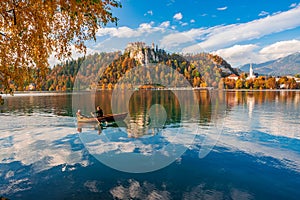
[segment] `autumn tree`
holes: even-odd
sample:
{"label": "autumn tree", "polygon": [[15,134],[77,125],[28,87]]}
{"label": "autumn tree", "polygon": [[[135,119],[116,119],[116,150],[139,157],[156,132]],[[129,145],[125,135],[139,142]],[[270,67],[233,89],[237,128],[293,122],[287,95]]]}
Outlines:
{"label": "autumn tree", "polygon": [[117,0],[71,0],[65,1],[25,0],[1,0],[0,5],[0,92],[12,92],[12,85],[23,86],[26,81],[30,81],[31,77],[30,71],[34,69],[40,83],[45,76],[49,67],[48,60],[53,53],[60,60],[70,57],[73,46],[80,52],[85,53],[86,49],[85,45],[85,41],[93,39],[96,40],[96,33],[99,28],[111,22],[116,23],[118,19],[112,15],[111,9],[115,7],[120,7],[121,5]]}
{"label": "autumn tree", "polygon": [[288,79],[285,75],[284,77],[280,77],[279,81],[278,79],[278,84],[281,85],[282,84],[286,84],[288,80]]}
{"label": "autumn tree", "polygon": [[269,89],[276,89],[277,87],[276,82],[276,78],[275,77],[271,77],[267,79],[266,84],[266,88]]}
{"label": "autumn tree", "polygon": [[234,89],[235,87],[236,81],[233,79],[225,78],[224,81],[225,89]]}
{"label": "autumn tree", "polygon": [[253,88],[256,89],[264,89],[264,83],[265,85],[264,80],[260,79],[255,79],[253,83]]}
{"label": "autumn tree", "polygon": [[297,88],[297,84],[294,78],[289,78],[287,82],[288,88],[291,89],[296,89]]}
{"label": "autumn tree", "polygon": [[235,88],[238,89],[242,89],[244,85],[243,81],[240,79],[238,79],[235,83]]}

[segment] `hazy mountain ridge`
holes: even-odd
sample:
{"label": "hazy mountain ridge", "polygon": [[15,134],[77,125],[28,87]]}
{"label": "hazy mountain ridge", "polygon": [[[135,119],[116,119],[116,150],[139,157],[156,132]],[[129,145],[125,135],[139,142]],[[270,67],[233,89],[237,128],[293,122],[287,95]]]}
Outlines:
{"label": "hazy mountain ridge", "polygon": [[[252,64],[254,71],[260,75],[268,75],[277,76],[292,75],[299,74],[300,72],[300,51],[296,53],[292,54],[285,57],[263,63],[257,64]],[[249,72],[250,63],[242,66],[239,69],[245,72]]]}

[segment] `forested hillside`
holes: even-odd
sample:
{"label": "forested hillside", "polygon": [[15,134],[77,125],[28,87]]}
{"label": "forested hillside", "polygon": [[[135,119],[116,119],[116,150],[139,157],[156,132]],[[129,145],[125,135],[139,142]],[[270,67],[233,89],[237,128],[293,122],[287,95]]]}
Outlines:
{"label": "forested hillside", "polygon": [[[123,83],[122,88],[132,88],[136,81],[142,79],[144,84],[155,84],[163,79],[169,87],[179,87],[184,86],[183,79],[188,81],[193,87],[223,87],[222,78],[233,73],[238,74],[225,60],[218,56],[206,53],[183,55],[167,52],[154,46],[150,47],[141,42],[130,43],[123,53],[119,52],[109,53],[98,53],[74,60],[57,65],[50,69],[46,79],[39,83],[33,80],[34,85],[40,86],[32,89],[51,91],[72,91],[76,79],[81,81],[76,81],[77,85],[76,88],[85,89],[111,89],[115,87],[119,80],[123,77]],[[134,69],[134,73],[127,73]],[[125,78],[128,82],[124,82]]]}

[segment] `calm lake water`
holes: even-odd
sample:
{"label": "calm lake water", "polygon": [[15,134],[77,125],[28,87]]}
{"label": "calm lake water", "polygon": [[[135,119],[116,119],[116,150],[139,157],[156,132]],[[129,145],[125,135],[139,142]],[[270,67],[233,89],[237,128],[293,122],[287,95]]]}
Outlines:
{"label": "calm lake water", "polygon": [[[294,91],[232,91],[228,92],[184,91],[136,91],[129,94],[112,94],[109,90],[96,93],[85,93],[63,94],[47,93],[21,94],[5,97],[5,104],[0,107],[0,195],[12,199],[231,199],[235,200],[246,199],[300,199],[300,91]],[[74,115],[78,108],[87,115],[94,109],[96,105],[101,105],[105,113],[129,111],[129,114],[125,121],[106,125],[102,128],[93,123],[87,124],[77,123]]]}

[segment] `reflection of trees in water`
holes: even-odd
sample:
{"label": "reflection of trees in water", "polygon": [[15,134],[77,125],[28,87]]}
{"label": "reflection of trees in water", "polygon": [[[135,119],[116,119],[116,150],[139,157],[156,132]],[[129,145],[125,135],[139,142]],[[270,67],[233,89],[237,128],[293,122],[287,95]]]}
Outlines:
{"label": "reflection of trees in water", "polygon": [[[182,91],[158,90],[140,90],[134,92],[130,98],[129,107],[131,118],[132,131],[130,131],[135,137],[141,134],[152,134],[153,132],[149,130],[149,125],[151,129],[151,120],[149,114],[149,109],[154,105],[158,104],[164,107],[167,116],[164,125],[180,125],[184,120],[184,123],[193,123],[208,124],[224,115],[225,107],[225,100],[223,92],[210,92],[206,90]],[[158,109],[156,114],[159,116],[161,111]],[[197,110],[194,106],[198,106]]]}
{"label": "reflection of trees in water", "polygon": [[[164,125],[176,125],[180,124],[182,120],[197,122],[201,125],[219,124],[224,119],[226,112],[230,112],[231,109],[236,106],[244,106],[248,108],[249,115],[251,118],[253,110],[258,109],[256,105],[262,105],[268,103],[279,103],[284,104],[287,109],[299,109],[300,96],[300,92],[296,91],[226,91],[228,92],[221,91],[193,90],[193,99],[189,98],[181,98],[187,96],[188,92],[184,91],[154,90],[140,90],[132,93],[132,96],[128,97],[131,93],[125,91],[118,96],[118,100],[115,105],[120,108],[124,107],[124,101],[129,99],[129,112],[131,119],[129,122],[131,130],[132,137],[139,137],[142,135],[150,135],[154,133],[150,126],[151,122],[149,111],[152,105],[159,104],[164,108],[167,116]],[[111,113],[111,103],[112,91],[104,90],[96,93],[94,97],[97,105],[101,105],[105,113]],[[198,103],[200,114],[191,105],[194,101]],[[191,114],[184,118],[186,113]],[[156,112],[160,115],[160,109]],[[177,97],[178,95],[181,100],[180,102]],[[180,103],[184,104],[181,108]]]}
{"label": "reflection of trees in water", "polygon": [[[95,106],[100,105],[104,111],[104,113],[112,113],[111,105],[112,91],[108,90],[103,90],[95,93],[87,92],[68,94],[45,94],[38,96],[32,96],[28,95],[20,96],[17,95],[12,97],[4,98],[4,105],[1,106],[1,112],[22,113],[32,113],[36,112],[45,113],[52,113],[58,115],[63,115],[72,116],[72,100],[76,105],[73,106],[75,112],[79,109],[85,114],[89,115],[90,111],[95,111]],[[298,108],[300,103],[300,91],[288,91],[284,90],[280,91],[231,91],[225,92],[198,90],[194,90],[194,99],[186,98],[182,100],[183,104],[188,105],[194,101],[199,103],[200,115],[200,119],[210,119],[212,106],[217,107],[225,104],[228,108],[240,105],[248,105],[250,100],[255,105],[261,105],[267,103],[273,103],[275,102],[282,103],[290,107]],[[181,110],[178,99],[174,95],[173,91],[167,91],[163,90],[159,91],[149,90],[141,90],[133,93],[132,97],[130,99],[129,109],[130,113],[143,113],[144,109],[149,109],[154,104],[161,104],[166,110],[169,121],[178,121],[181,117]],[[124,107],[125,96],[130,94],[128,92],[124,92],[124,96],[120,95],[116,105],[120,107]],[[186,91],[180,91],[179,94],[184,96]],[[71,97],[75,95],[76,103]],[[189,109],[186,105],[183,109]],[[191,117],[195,117],[196,113]],[[95,105],[92,105],[93,101]]]}
{"label": "reflection of trees in water", "polygon": [[[225,104],[225,99],[222,94],[224,92],[213,94],[206,90],[198,90],[192,91],[194,99],[189,98],[188,93],[192,93],[189,91],[180,91],[175,94],[171,91],[166,90],[162,91],[156,91],[146,90],[144,91],[138,91],[133,94],[130,101],[129,110],[134,115],[138,116],[144,114],[149,110],[152,105],[156,104],[160,104],[165,108],[167,115],[167,123],[173,123],[180,122],[181,119],[186,120],[193,118],[199,121],[199,113],[200,115],[200,121],[210,121],[213,113],[212,109],[218,109],[222,108],[221,104]],[[197,103],[199,107],[200,113],[192,105],[193,103]],[[182,117],[181,116],[181,111],[185,112],[182,114],[189,113],[188,118]],[[181,96],[182,101],[181,102],[182,106],[179,102],[177,96]],[[183,98],[186,96],[188,98]]]}
{"label": "reflection of trees in water", "polygon": [[284,104],[288,106],[291,106],[298,107],[300,102],[300,92],[298,91],[265,91],[261,90],[263,91],[235,91],[231,92],[231,91],[226,93],[226,102],[229,107],[231,107],[239,105],[245,105],[250,102],[248,101],[251,100],[256,105],[260,105],[268,103],[272,103],[276,102]]}
{"label": "reflection of trees in water", "polygon": [[[171,122],[179,122],[180,120],[181,114],[181,110],[178,99],[177,98],[172,91],[165,91],[145,90],[141,90],[133,93],[130,99],[129,106],[129,111],[133,119],[137,119],[141,117],[139,116],[143,116],[146,118],[148,112],[152,105],[158,104],[164,107],[165,110],[167,114],[167,123]],[[159,111],[157,111],[157,114],[159,114]]]}
{"label": "reflection of trees in water", "polygon": [[5,113],[27,114],[38,113],[45,113],[57,115],[62,116],[72,116],[72,94],[56,94],[54,93],[50,94],[44,93],[40,95],[37,93],[33,95],[27,94],[18,96],[18,95],[8,97],[4,99],[4,105],[0,105],[0,112]]}
{"label": "reflection of trees in water", "polygon": [[[172,123],[180,122],[181,112],[179,103],[177,98],[172,91],[143,90],[139,90],[134,92],[130,98],[129,105],[129,110],[131,118],[128,129],[128,133],[130,137],[140,137],[144,135],[152,135],[156,134],[162,130],[165,125]],[[155,120],[160,121],[160,123],[155,125]],[[160,105],[162,107],[156,107],[156,105]],[[163,113],[167,114],[164,118]],[[152,113],[150,114],[150,108]],[[164,111],[160,110],[163,109]]]}
{"label": "reflection of trees in water", "polygon": [[[131,118],[132,122],[141,125],[138,127],[144,127],[150,124],[150,117],[148,112],[152,105],[158,104],[162,106],[165,110],[167,115],[166,125],[173,123],[180,123],[181,120],[188,120],[193,119],[202,123],[207,123],[211,122],[213,114],[220,113],[221,110],[224,111],[224,105],[226,105],[225,101],[224,92],[212,92],[205,90],[184,91],[158,90],[139,90],[132,93],[132,95],[128,98],[129,92],[125,92],[118,96],[118,102],[116,102],[115,106],[122,108],[125,100],[130,98],[129,105],[129,111]],[[111,107],[110,103],[111,99],[111,91],[99,91],[96,96],[96,105],[101,105],[106,113],[111,111]],[[195,109],[192,105],[196,103],[199,107],[198,106],[199,110]],[[158,109],[157,113],[159,116],[160,112]],[[187,112],[188,116],[184,116]],[[180,102],[178,98],[182,99]],[[188,95],[192,94],[192,96]]]}
{"label": "reflection of trees in water", "polygon": [[199,119],[201,124],[204,123],[210,122],[211,120],[211,113],[212,115],[211,108],[212,110],[211,101],[211,97],[209,93],[209,91],[205,90],[197,90],[195,91],[196,101],[197,101],[199,105],[200,115],[200,119]]}

